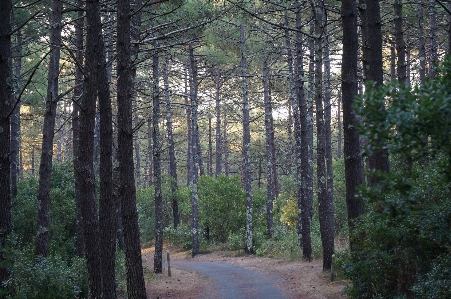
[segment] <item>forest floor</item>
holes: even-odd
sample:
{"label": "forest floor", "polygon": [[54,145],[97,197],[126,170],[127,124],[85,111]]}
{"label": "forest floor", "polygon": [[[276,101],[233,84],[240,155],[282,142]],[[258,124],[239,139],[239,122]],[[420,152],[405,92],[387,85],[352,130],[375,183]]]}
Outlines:
{"label": "forest floor", "polygon": [[164,253],[166,259],[166,252],[170,251],[171,278],[167,272],[167,264],[165,260],[163,274],[153,275],[153,266],[154,249],[150,248],[143,251],[143,259],[147,273],[152,273],[148,275],[147,296],[152,299],[177,298],[189,299],[210,298],[218,298],[214,295],[207,296],[204,294],[214,294],[217,290],[216,282],[212,278],[184,267],[187,263],[206,262],[228,264],[250,270],[267,279],[288,298],[293,299],[346,299],[344,291],[347,281],[330,282],[330,273],[322,272],[322,260],[315,260],[311,262],[297,261],[245,255],[238,251],[224,251],[219,248],[210,253],[198,255],[192,259],[190,252],[182,251],[172,248],[165,248]]}

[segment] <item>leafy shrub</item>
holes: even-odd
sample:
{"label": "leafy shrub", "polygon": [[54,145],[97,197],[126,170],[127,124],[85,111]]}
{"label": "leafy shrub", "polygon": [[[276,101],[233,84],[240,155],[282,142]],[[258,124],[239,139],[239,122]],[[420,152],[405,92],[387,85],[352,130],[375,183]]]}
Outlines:
{"label": "leafy shrub", "polygon": [[[451,265],[449,254],[451,247],[450,223],[451,215],[451,204],[449,200],[451,196],[451,145],[449,137],[451,133],[451,94],[449,88],[451,80],[451,61],[447,60],[441,70],[441,75],[434,81],[426,81],[423,87],[408,88],[395,83],[376,89],[369,87],[364,99],[365,107],[360,111],[366,125],[361,129],[370,140],[365,150],[368,154],[382,147],[387,148],[391,155],[391,169],[389,174],[379,174],[381,179],[379,184],[363,190],[361,196],[366,200],[368,212],[358,221],[355,238],[359,238],[356,248],[352,251],[348,259],[343,261],[343,270],[353,281],[349,291],[350,298],[448,298],[451,293],[451,286],[449,276]],[[379,108],[381,104],[386,104],[386,109],[381,112]]]}
{"label": "leafy shrub", "polygon": [[200,177],[198,190],[199,198],[199,221],[205,229],[208,227],[210,240],[218,242],[226,242],[230,234],[238,231],[245,226],[245,194],[241,187],[241,183],[237,177],[227,177],[222,175],[215,178],[204,176]]}
{"label": "leafy shrub", "polygon": [[84,259],[73,257],[69,262],[58,255],[51,255],[46,258],[35,259],[33,251],[29,246],[28,248],[11,250],[9,259],[12,261],[11,271],[12,275],[4,286],[13,295],[15,299],[42,299],[53,298],[57,299],[76,298],[87,298],[87,276],[86,263]]}
{"label": "leafy shrub", "polygon": [[[50,196],[50,227],[49,246],[51,252],[57,254],[67,260],[71,258],[75,253],[76,218],[75,203],[74,177],[71,164],[67,163],[59,164],[55,163],[53,167]],[[12,220],[13,230],[16,236],[20,236],[22,245],[26,246],[34,243],[36,232],[36,225],[38,209],[38,202],[37,198],[38,190],[38,178],[30,176],[19,182],[18,187],[18,196],[13,200],[12,215]]]}

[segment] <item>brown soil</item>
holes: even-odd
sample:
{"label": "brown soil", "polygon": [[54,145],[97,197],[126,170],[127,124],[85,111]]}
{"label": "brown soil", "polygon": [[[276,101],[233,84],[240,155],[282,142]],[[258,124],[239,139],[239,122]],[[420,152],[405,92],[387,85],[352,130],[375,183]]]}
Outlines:
{"label": "brown soil", "polygon": [[[290,298],[295,299],[346,299],[343,289],[348,282],[342,281],[330,282],[330,273],[322,272],[322,260],[316,260],[311,262],[295,261],[290,261],[282,259],[260,257],[256,256],[245,256],[237,252],[219,250],[206,254],[201,254],[192,259],[190,253],[177,251],[172,248],[164,251],[165,259],[167,250],[171,252],[171,277],[168,277],[166,261],[164,265],[164,274],[150,275],[148,280],[147,291],[148,298],[172,298],[195,299],[201,298],[201,294],[212,292],[212,284],[208,277],[192,271],[177,268],[172,263],[177,261],[190,262],[213,262],[230,264],[248,269],[269,277],[278,277],[272,282],[284,293]],[[154,252],[152,248],[143,251],[143,260],[148,273],[152,273]]]}

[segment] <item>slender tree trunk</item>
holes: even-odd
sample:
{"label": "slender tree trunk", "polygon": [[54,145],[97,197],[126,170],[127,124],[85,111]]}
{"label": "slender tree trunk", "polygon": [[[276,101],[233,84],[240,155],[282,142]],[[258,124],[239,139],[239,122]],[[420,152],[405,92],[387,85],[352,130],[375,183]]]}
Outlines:
{"label": "slender tree trunk", "polygon": [[197,97],[197,89],[198,85],[197,76],[197,67],[192,44],[189,44],[189,81],[190,89],[191,111],[190,127],[191,133],[190,151],[189,153],[192,158],[191,172],[190,176],[191,180],[190,182],[191,196],[192,222],[192,257],[196,256],[199,252],[199,230],[198,207],[198,167],[199,159],[198,154],[199,152],[197,148],[198,144],[196,141],[198,132],[197,113],[198,106]]}
{"label": "slender tree trunk", "polygon": [[224,173],[227,178],[229,175],[230,170],[229,163],[229,154],[227,128],[227,117],[228,116],[224,115],[224,127],[223,129],[224,133],[222,145],[222,151],[224,154]]}
{"label": "slender tree trunk", "polygon": [[[136,185],[141,187],[141,171],[140,173],[141,165],[140,149],[139,138],[139,130],[136,130],[133,137],[134,143],[135,166],[135,168]],[[139,127],[139,115],[137,101],[136,94],[134,97],[133,103],[134,117],[133,119],[134,127],[137,128]]]}
{"label": "slender tree trunk", "polygon": [[[301,162],[302,158],[301,153],[301,127],[299,103],[297,96],[298,94],[299,80],[301,77],[297,75],[299,70],[296,66],[296,74],[293,69],[293,57],[291,51],[291,43],[288,30],[285,30],[285,35],[287,51],[287,59],[290,81],[290,101],[293,109],[294,131],[295,149],[294,147],[295,157],[297,192],[297,205],[298,209],[297,216],[297,227],[298,241],[300,246],[303,247],[302,220],[302,194],[301,173],[302,175]],[[302,52],[298,52],[299,49],[296,45],[296,65],[302,61]],[[285,15],[285,26],[288,27],[288,20]],[[297,5],[297,11],[301,8]]]}
{"label": "slender tree trunk", "polygon": [[212,177],[213,173],[213,155],[212,136],[212,119],[213,115],[209,114],[211,115],[208,115],[208,159],[207,168],[208,176]]}
{"label": "slender tree trunk", "polygon": [[217,178],[222,172],[222,153],[221,130],[221,110],[220,103],[221,105],[220,94],[221,85],[220,78],[220,73],[218,70],[215,76],[215,102],[216,124],[215,138],[216,144],[215,143],[216,148],[216,158],[215,163],[216,161],[215,174]]}
{"label": "slender tree trunk", "polygon": [[287,162],[285,174],[287,175],[291,175],[292,173],[292,156],[294,151],[293,150],[293,117],[292,106],[291,101],[289,101],[288,106],[288,122],[287,126],[288,140],[288,146],[286,158]]}
{"label": "slender tree trunk", "polygon": [[350,241],[351,250],[356,250],[357,240],[352,234],[355,230],[355,219],[359,216],[364,213],[364,207],[362,199],[357,196],[357,187],[364,184],[363,163],[360,153],[360,148],[359,135],[356,128],[357,127],[358,119],[353,108],[354,100],[358,93],[357,63],[358,51],[357,18],[356,0],[342,0],[341,13],[343,29],[343,35],[342,42],[343,46],[342,67],[342,92],[343,114],[344,142],[345,171],[346,191],[346,201],[347,205],[349,229],[351,234]]}
{"label": "slender tree trunk", "polygon": [[[279,195],[280,189],[277,172],[276,146],[275,137],[274,120],[272,110],[272,106],[270,105],[269,121],[270,131],[270,138],[272,144],[271,145],[271,155],[272,163],[271,161],[274,186],[274,200],[276,200]],[[272,85],[270,79],[271,78],[268,78],[269,80],[268,84],[269,88],[268,93],[269,99],[269,103],[273,102],[272,101]]]}
{"label": "slender tree trunk", "polygon": [[[75,72],[75,84],[72,108],[73,158],[74,168],[79,165],[78,158],[79,160],[79,148],[78,146],[80,139],[79,135],[80,131],[80,121],[79,117],[80,113],[80,109],[78,103],[83,94],[83,74],[79,65],[76,65]],[[76,251],[78,257],[83,257],[85,253],[84,239],[83,234],[83,225],[82,212],[80,203],[81,199],[80,190],[81,186],[80,181],[84,178],[80,176],[80,171],[74,171],[75,181],[75,191],[76,213]],[[75,28],[76,58],[78,63],[82,65],[83,58],[84,38],[83,34],[84,26],[84,12],[80,10],[78,13]],[[80,7],[83,7],[82,0],[78,0],[76,4]]]}
{"label": "slender tree trunk", "polygon": [[366,0],[358,0],[358,10],[360,19],[361,37],[361,44],[362,44],[361,48],[362,54],[361,52],[362,58],[362,70],[363,82],[365,82],[367,77],[367,73],[369,68],[368,64],[370,59],[369,54],[368,30],[367,21],[367,14],[368,8],[367,10]]}
{"label": "slender tree trunk", "polygon": [[395,18],[394,22],[395,28],[394,36],[395,34],[397,57],[397,78],[400,83],[406,84],[407,80],[407,75],[406,52],[406,45],[404,40],[403,23],[403,17],[402,13],[403,9],[402,0],[394,0],[394,8]]}
{"label": "slender tree trunk", "polygon": [[418,4],[418,40],[419,38],[418,44],[419,58],[418,56],[420,68],[419,69],[419,74],[420,84],[424,84],[423,83],[426,77],[426,51],[424,31],[424,16],[423,1],[421,0]]}
{"label": "slender tree trunk", "polygon": [[11,197],[14,198],[17,196],[17,183],[19,178],[20,168],[19,154],[20,152],[20,112],[21,102],[19,99],[20,85],[22,61],[22,37],[21,30],[19,30],[16,35],[16,49],[13,62],[14,74],[14,86],[15,96],[12,100],[12,105],[16,105],[14,110],[11,116],[11,159]]}
{"label": "slender tree trunk", "polygon": [[[298,31],[296,34],[296,86],[298,106],[300,111],[301,139],[300,158],[300,184],[299,188],[300,199],[298,196],[298,221],[301,221],[302,246],[304,259],[310,261],[312,258],[312,250],[310,229],[311,225],[311,219],[313,215],[313,168],[312,164],[313,158],[313,130],[312,126],[313,118],[312,90],[313,82],[309,77],[309,93],[307,101],[305,97],[304,85],[303,52],[302,46],[303,42],[303,36],[301,32],[301,2],[296,0],[296,27]],[[313,52],[311,52],[311,58],[310,62],[313,68]],[[313,77],[313,70],[310,70],[310,73]],[[311,51],[314,51],[312,46]]]}
{"label": "slender tree trunk", "polygon": [[437,46],[437,36],[436,29],[437,31],[436,18],[436,6],[435,8],[436,3],[435,0],[429,0],[429,47],[430,51],[429,66],[429,76],[432,80],[435,78],[436,74],[436,65],[438,61]]}
{"label": "slender tree trunk", "polygon": [[[192,178],[191,176],[193,172],[192,167],[192,153],[190,152],[192,148],[191,141],[192,143],[192,126],[191,122],[192,118],[191,113],[191,109],[190,96],[186,96],[188,95],[188,91],[189,77],[191,78],[189,74],[185,72],[184,83],[184,88],[186,112],[187,126],[187,185],[191,185]],[[187,71],[189,72],[189,65]],[[191,85],[190,86],[190,88],[194,88]],[[190,92],[191,94],[191,89]]]}
{"label": "slender tree trunk", "polygon": [[44,117],[42,149],[39,173],[39,183],[38,200],[39,204],[37,224],[37,232],[35,244],[36,246],[36,256],[47,257],[49,252],[49,234],[50,212],[50,195],[53,151],[54,131],[55,126],[58,97],[58,89],[59,67],[61,41],[62,21],[62,15],[63,3],[58,0],[54,0],[52,7],[51,32],[50,41],[51,49],[48,76],[48,81],[46,101],[46,109]]}
{"label": "slender tree trunk", "polygon": [[250,120],[249,111],[250,111],[248,95],[247,70],[245,47],[244,25],[240,24],[240,37],[241,59],[241,70],[243,89],[243,169],[244,187],[246,195],[246,199],[245,203],[246,209],[246,229],[245,250],[246,254],[254,254],[253,241],[253,233],[252,204],[251,176],[250,153]]}
{"label": "slender tree trunk", "polygon": [[[12,5],[11,0],[0,1],[0,18],[3,22],[0,22],[0,57],[4,58],[0,60],[0,100],[0,136],[0,172],[1,173],[0,180],[0,284],[8,279],[10,274],[4,262],[6,258],[4,250],[7,239],[11,231],[11,187],[10,164],[10,140],[11,136],[10,125],[10,119],[9,114],[13,108],[10,101],[13,96],[12,86],[7,83],[10,80],[12,73],[9,63],[9,59],[11,56],[11,36],[12,30],[11,21]],[[7,298],[9,294],[4,294],[0,296],[1,299]]]}
{"label": "slender tree trunk", "polygon": [[275,185],[274,169],[273,165],[275,158],[273,133],[272,120],[272,110],[269,93],[269,69],[266,58],[263,62],[263,84],[264,94],[265,116],[265,128],[266,146],[267,168],[267,190],[266,213],[266,217],[267,233],[270,238],[273,236],[274,229],[273,228],[273,205],[275,198],[276,191],[275,190],[276,186]]}
{"label": "slender tree trunk", "polygon": [[152,186],[154,181],[153,176],[154,178],[153,169],[153,153],[152,132],[152,121],[150,117],[147,120],[147,166],[146,164],[148,176],[147,180],[148,186]]}
{"label": "slender tree trunk", "polygon": [[319,211],[320,229],[323,251],[323,270],[327,270],[330,269],[331,257],[328,235],[327,210],[328,205],[327,190],[327,179],[325,159],[325,129],[323,103],[323,74],[322,70],[323,66],[323,54],[322,50],[323,46],[322,42],[323,24],[323,9],[319,3],[315,3],[315,7],[313,9],[315,24],[315,81],[314,85],[315,89],[316,119],[317,135],[316,143],[317,173],[317,194],[319,206]]}
{"label": "slender tree trunk", "polygon": [[326,184],[326,189],[324,193],[324,201],[319,203],[320,224],[323,252],[323,270],[330,270],[332,265],[332,256],[334,252],[334,213],[333,190],[332,148],[331,141],[331,100],[330,73],[331,69],[330,62],[330,55],[328,39],[327,19],[320,28],[324,35],[323,39],[324,51],[324,78],[323,82],[324,90],[324,121],[323,125],[324,149]]}
{"label": "slender tree trunk", "polygon": [[180,218],[178,206],[177,189],[178,191],[177,172],[177,168],[175,152],[175,147],[173,135],[172,121],[171,106],[169,85],[168,72],[168,60],[165,61],[163,73],[164,71],[165,102],[166,100],[166,123],[168,139],[169,170],[171,191],[171,197],[174,229],[175,227],[176,229],[180,222]]}
{"label": "slender tree trunk", "polygon": [[[136,84],[134,78],[136,77],[137,67],[137,63],[139,50],[140,40],[142,12],[142,0],[132,0],[132,8],[134,12],[131,21],[131,39],[133,40],[133,44],[131,46],[131,60],[132,58],[131,71],[133,80],[132,82],[132,86],[134,109],[134,126],[136,129],[140,125],[139,118],[139,109],[137,99]],[[136,186],[142,186],[141,173],[141,158],[140,151],[139,130],[136,130],[134,134],[135,165]]]}
{"label": "slender tree trunk", "polygon": [[153,69],[153,103],[152,124],[153,152],[154,185],[155,191],[154,195],[155,207],[155,237],[154,270],[155,273],[162,273],[162,265],[163,259],[162,255],[163,245],[163,202],[162,193],[161,170],[161,159],[162,141],[160,135],[159,125],[160,121],[160,100],[159,77],[159,51],[157,42],[154,42],[154,49],[152,69]]}
{"label": "slender tree trunk", "polygon": [[340,89],[337,100],[337,128],[338,132],[337,137],[337,158],[340,159],[341,159],[342,155],[342,132],[343,128],[342,126],[341,111],[342,111],[341,102],[342,92],[341,87]]}
{"label": "slender tree trunk", "polygon": [[391,80],[396,80],[396,58],[395,47],[396,46],[392,45],[390,47],[390,76]]}
{"label": "slender tree trunk", "polygon": [[[196,131],[197,129],[195,142],[197,143],[197,148],[198,152],[197,156],[198,160],[198,164],[199,174],[201,176],[205,175],[205,172],[203,160],[202,151],[200,140],[200,135],[198,125],[196,129]],[[197,90],[197,87],[196,88]]]}
{"label": "slender tree trunk", "polygon": [[117,78],[118,130],[118,157],[121,183],[120,190],[122,217],[124,233],[124,237],[127,274],[127,292],[130,299],[146,298],[146,294],[139,237],[138,216],[136,208],[136,190],[134,176],[133,149],[133,135],[132,124],[131,101],[133,91],[129,88],[132,86],[130,31],[131,33],[130,6],[130,0],[118,0],[117,45]]}

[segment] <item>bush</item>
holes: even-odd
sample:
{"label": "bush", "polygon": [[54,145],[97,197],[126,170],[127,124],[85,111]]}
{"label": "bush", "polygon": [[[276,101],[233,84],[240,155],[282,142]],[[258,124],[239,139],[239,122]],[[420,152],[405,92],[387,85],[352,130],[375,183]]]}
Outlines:
{"label": "bush", "polygon": [[[451,133],[451,94],[449,88],[451,80],[451,61],[447,60],[441,70],[441,75],[434,81],[428,81],[420,88],[414,89],[394,83],[377,89],[369,87],[363,100],[365,106],[361,111],[361,117],[365,119],[364,134],[369,137],[369,143],[365,150],[368,154],[383,147],[389,150],[391,158],[391,169],[389,174],[379,174],[381,180],[377,185],[362,190],[361,196],[365,199],[368,212],[358,221],[354,238],[359,238],[349,257],[343,261],[343,270],[352,280],[352,285],[349,289],[350,298],[449,298],[451,293],[451,286],[449,276],[451,272],[451,260],[449,256],[451,245],[450,229],[451,225],[451,170],[451,145],[449,137]],[[380,105],[386,105],[384,112],[379,109]]]}
{"label": "bush", "polygon": [[[67,260],[75,255],[76,218],[75,203],[74,177],[72,167],[70,163],[58,164],[55,163],[52,172],[52,187],[50,193],[50,224],[49,247],[51,252],[57,254]],[[38,178],[30,176],[19,182],[18,187],[18,196],[13,200],[12,215],[12,224],[15,235],[20,237],[22,246],[34,245],[38,207],[38,202],[37,198],[38,190]]]}
{"label": "bush", "polygon": [[9,255],[9,260],[12,261],[11,270],[12,275],[9,280],[5,283],[4,288],[11,294],[15,295],[11,298],[20,299],[42,299],[53,298],[57,299],[76,298],[87,298],[88,291],[86,263],[84,259],[74,257],[68,262],[60,256],[53,254],[46,258],[35,259],[33,249],[29,248],[10,250]]}

